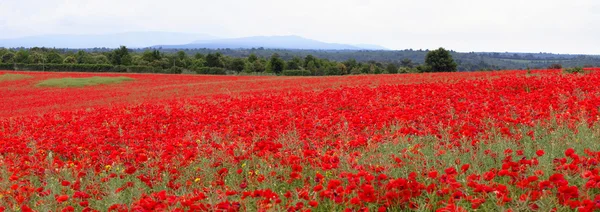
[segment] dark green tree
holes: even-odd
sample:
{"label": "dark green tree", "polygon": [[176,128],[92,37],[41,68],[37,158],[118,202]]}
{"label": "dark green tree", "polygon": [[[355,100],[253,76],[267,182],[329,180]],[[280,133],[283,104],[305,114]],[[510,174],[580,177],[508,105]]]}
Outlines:
{"label": "dark green tree", "polygon": [[298,70],[302,69],[303,62],[301,58],[298,57],[294,57],[292,60],[287,63],[287,69],[292,70]]}
{"label": "dark green tree", "polygon": [[231,62],[229,69],[239,72],[243,71],[245,66],[245,62],[244,59],[240,58],[234,58]]}
{"label": "dark green tree", "polygon": [[387,65],[386,68],[387,73],[394,74],[396,74],[398,72],[398,68],[395,64],[391,63]]}
{"label": "dark green tree", "polygon": [[211,53],[207,54],[205,60],[205,66],[208,67],[218,67],[222,68],[224,67],[224,63],[222,59],[222,54],[219,52],[213,54]]}
{"label": "dark green tree", "polygon": [[285,62],[284,60],[280,58],[279,54],[276,53],[272,55],[267,66],[268,67],[267,72],[270,72],[278,74],[282,72],[285,68]]}
{"label": "dark green tree", "polygon": [[205,59],[205,55],[201,53],[197,53],[194,55],[194,59],[200,59],[204,60]]}
{"label": "dark green tree", "polygon": [[2,54],[1,62],[4,63],[13,63],[15,62],[14,58],[15,60],[15,54],[12,52],[8,52],[3,55]]}
{"label": "dark green tree", "polygon": [[161,60],[162,56],[160,52],[158,50],[154,50],[152,51],[145,51],[142,55],[142,59],[148,62],[152,62],[157,60]]}
{"label": "dark green tree", "polygon": [[247,60],[249,61],[247,62],[253,63],[258,60],[258,57],[253,53],[249,55]]}
{"label": "dark green tree", "polygon": [[42,53],[38,52],[33,52],[29,57],[29,62],[35,64],[44,64],[46,62],[46,58],[45,57]]}
{"label": "dark green tree", "polygon": [[401,63],[401,67],[413,68],[414,65],[411,59],[406,58],[402,60]]}
{"label": "dark green tree", "polygon": [[261,60],[262,59],[258,59],[253,63],[252,70],[254,72],[264,72],[266,69],[265,65],[265,61]]}
{"label": "dark green tree", "polygon": [[78,64],[89,64],[93,63],[91,56],[86,52],[82,50],[79,50],[75,55],[75,57],[77,61]]}
{"label": "dark green tree", "polygon": [[313,65],[318,68],[317,64],[318,64],[317,58],[312,55],[311,56],[310,54],[306,56],[304,60],[304,67],[308,67],[310,62],[313,62]]}
{"label": "dark green tree", "polygon": [[132,58],[126,46],[121,46],[121,47],[117,49],[112,52],[110,57],[112,65],[131,65],[132,61]]}
{"label": "dark green tree", "polygon": [[344,64],[347,68],[349,70],[351,70],[358,66],[358,64],[356,60],[354,59],[349,59],[345,61]]}
{"label": "dark green tree", "polygon": [[63,62],[63,58],[60,54],[55,51],[51,51],[46,55],[47,63],[57,64],[61,64]]}
{"label": "dark green tree", "polygon": [[25,50],[21,50],[16,53],[14,58],[14,62],[19,63],[29,63],[29,55],[30,55],[29,51]]}
{"label": "dark green tree", "polygon": [[457,71],[457,65],[449,51],[448,51],[443,48],[439,48],[439,49],[428,52],[425,59],[425,65],[427,66],[426,71],[431,72],[453,72]]}

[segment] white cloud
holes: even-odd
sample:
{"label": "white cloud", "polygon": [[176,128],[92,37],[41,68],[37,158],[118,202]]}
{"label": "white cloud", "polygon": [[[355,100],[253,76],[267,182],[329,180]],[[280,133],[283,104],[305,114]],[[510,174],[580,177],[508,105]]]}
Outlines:
{"label": "white cloud", "polygon": [[513,51],[577,53],[600,53],[600,29],[596,26],[600,21],[600,2],[592,0],[506,0],[502,1],[472,0],[305,0],[169,0],[0,0],[0,39],[30,35],[67,33],[72,34],[95,34],[134,31],[167,31],[205,33],[223,37],[236,37],[258,35],[288,35],[293,34],[328,42],[377,44],[396,49],[414,48],[419,49],[435,48],[441,46],[460,51]]}

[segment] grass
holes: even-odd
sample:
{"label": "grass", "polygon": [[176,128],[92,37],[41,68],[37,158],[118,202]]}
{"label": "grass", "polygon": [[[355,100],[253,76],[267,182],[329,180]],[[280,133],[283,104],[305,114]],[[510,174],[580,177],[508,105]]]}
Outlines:
{"label": "grass", "polygon": [[120,83],[126,81],[133,81],[134,79],[127,77],[99,77],[95,77],[83,78],[57,78],[45,80],[37,84],[37,86],[46,87],[80,87],[100,85],[113,84]]}
{"label": "grass", "polygon": [[14,81],[26,79],[33,78],[32,76],[23,74],[3,74],[1,75],[0,76],[0,82],[9,81]]}

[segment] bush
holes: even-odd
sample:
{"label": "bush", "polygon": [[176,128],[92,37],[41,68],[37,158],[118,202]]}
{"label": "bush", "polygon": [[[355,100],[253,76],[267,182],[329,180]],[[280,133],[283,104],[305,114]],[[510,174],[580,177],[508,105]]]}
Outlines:
{"label": "bush", "polygon": [[308,70],[284,70],[282,73],[283,76],[310,76],[311,74],[312,73]]}
{"label": "bush", "polygon": [[398,73],[411,73],[415,72],[413,68],[405,67],[400,67],[397,72]]}
{"label": "bush", "polygon": [[126,68],[127,72],[134,73],[163,73],[163,69],[150,66],[127,66]]}
{"label": "bush", "polygon": [[547,68],[550,69],[562,69],[562,65],[557,63],[551,65]]}
{"label": "bush", "polygon": [[564,72],[569,73],[584,73],[584,71],[582,67],[571,67],[573,68],[569,68],[563,69]]}
{"label": "bush", "polygon": [[201,67],[196,70],[196,73],[199,74],[217,75],[224,75],[226,74],[226,70],[224,68],[214,67]]}
{"label": "bush", "polygon": [[180,67],[176,66],[171,67],[170,69],[168,69],[167,73],[172,74],[179,74],[183,73],[183,71],[184,69]]}
{"label": "bush", "polygon": [[14,65],[12,64],[8,64],[0,63],[0,70],[14,70]]}

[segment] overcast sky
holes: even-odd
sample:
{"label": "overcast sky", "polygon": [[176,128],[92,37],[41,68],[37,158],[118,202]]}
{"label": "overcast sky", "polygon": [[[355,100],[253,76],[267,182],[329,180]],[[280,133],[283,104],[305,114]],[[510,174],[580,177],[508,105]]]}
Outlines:
{"label": "overcast sky", "polygon": [[0,38],[11,38],[33,35],[58,34],[99,34],[138,31],[159,31],[201,33],[224,38],[263,35],[296,35],[327,42],[355,44],[377,44],[392,49],[430,49],[441,47],[463,52],[474,51],[580,53],[600,54],[600,1],[594,0],[386,0],[188,0],[0,0]]}

